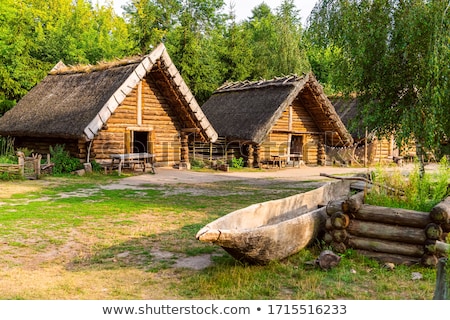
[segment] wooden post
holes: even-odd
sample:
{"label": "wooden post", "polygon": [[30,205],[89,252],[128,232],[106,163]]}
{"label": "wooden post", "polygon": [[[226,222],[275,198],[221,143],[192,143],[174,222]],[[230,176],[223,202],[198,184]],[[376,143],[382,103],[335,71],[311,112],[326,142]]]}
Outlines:
{"label": "wooden post", "polygon": [[368,133],[367,126],[365,130],[365,134],[364,151],[364,167],[367,167],[368,161],[368,144],[367,146]]}
{"label": "wooden post", "polygon": [[253,168],[254,158],[254,152],[253,145],[251,144],[248,145],[247,163],[247,167],[252,168]]}
{"label": "wooden post", "polygon": [[433,300],[449,300],[448,291],[449,293],[450,282],[448,282],[447,277],[446,270],[447,258],[441,258],[438,260],[437,269],[436,284],[434,293]]}
{"label": "wooden post", "polygon": [[25,158],[23,154],[24,153],[22,153],[18,155],[19,174],[22,177],[24,177],[25,173]]}
{"label": "wooden post", "polygon": [[189,135],[184,132],[181,132],[181,145],[180,164],[180,169],[190,169],[189,154],[188,136]]}
{"label": "wooden post", "polygon": [[259,168],[260,166],[260,145],[254,145],[254,166]]}

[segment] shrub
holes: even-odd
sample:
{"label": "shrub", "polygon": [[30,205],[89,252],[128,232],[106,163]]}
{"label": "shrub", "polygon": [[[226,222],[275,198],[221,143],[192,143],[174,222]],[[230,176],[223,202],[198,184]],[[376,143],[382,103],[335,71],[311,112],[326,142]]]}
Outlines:
{"label": "shrub", "polygon": [[50,146],[50,152],[54,165],[53,170],[53,174],[69,173],[82,168],[82,164],[78,158],[71,157],[69,152],[65,150],[65,145],[55,145],[55,147]]}
{"label": "shrub", "polygon": [[244,166],[244,159],[242,157],[238,158],[233,157],[231,160],[231,167],[234,168],[243,168]]}

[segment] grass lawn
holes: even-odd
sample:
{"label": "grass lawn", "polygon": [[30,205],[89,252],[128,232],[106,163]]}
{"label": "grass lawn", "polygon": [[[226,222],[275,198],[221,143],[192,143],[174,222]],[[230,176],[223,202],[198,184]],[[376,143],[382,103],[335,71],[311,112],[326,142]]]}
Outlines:
{"label": "grass lawn", "polygon": [[[136,299],[382,299],[432,299],[437,272],[433,268],[397,266],[394,270],[388,270],[375,261],[359,255],[350,250],[343,255],[340,265],[329,271],[324,271],[309,264],[324,248],[318,243],[281,262],[275,262],[265,266],[252,266],[239,263],[218,247],[200,242],[195,239],[196,232],[207,223],[232,211],[254,203],[284,197],[311,189],[313,184],[295,183],[286,185],[271,179],[257,184],[243,181],[196,184],[158,185],[145,185],[134,188],[114,188],[117,177],[96,175],[81,177],[48,177],[35,181],[1,182],[0,187],[3,191],[0,196],[0,299]],[[196,269],[182,263],[201,258],[213,261],[209,267]],[[423,277],[419,280],[412,280],[412,274],[418,271]]]}

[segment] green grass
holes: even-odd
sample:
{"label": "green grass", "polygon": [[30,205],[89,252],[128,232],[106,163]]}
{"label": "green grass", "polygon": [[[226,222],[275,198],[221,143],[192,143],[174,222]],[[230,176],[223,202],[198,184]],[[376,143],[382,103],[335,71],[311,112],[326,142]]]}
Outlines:
{"label": "green grass", "polygon": [[403,175],[400,170],[388,171],[381,167],[377,168],[374,172],[373,180],[380,185],[386,186],[397,191],[393,191],[385,188],[373,188],[367,196],[366,201],[369,204],[395,208],[401,208],[419,211],[428,212],[438,203],[449,195],[450,168],[445,156],[440,163],[438,172],[426,173],[421,178],[418,164],[416,164],[414,170],[407,176]]}
{"label": "green grass", "polygon": [[[207,223],[234,210],[259,202],[280,198],[309,190],[300,183],[286,184],[268,180],[264,183],[226,182],[190,185],[145,185],[138,189],[109,189],[103,187],[120,178],[114,177],[67,177],[61,178],[46,178],[38,182],[39,190],[1,199],[0,216],[0,276],[2,280],[0,299],[431,299],[434,290],[435,270],[431,268],[398,266],[391,272],[378,263],[349,250],[342,257],[341,264],[329,271],[324,271],[310,264],[324,248],[318,243],[281,262],[274,262],[266,266],[254,266],[239,263],[217,246],[200,242],[195,239],[196,232]],[[174,268],[174,264],[182,257],[194,257],[210,253],[215,264],[203,270],[197,270]],[[424,279],[416,281],[411,280],[411,272],[420,272]],[[25,186],[30,181],[16,181]]]}

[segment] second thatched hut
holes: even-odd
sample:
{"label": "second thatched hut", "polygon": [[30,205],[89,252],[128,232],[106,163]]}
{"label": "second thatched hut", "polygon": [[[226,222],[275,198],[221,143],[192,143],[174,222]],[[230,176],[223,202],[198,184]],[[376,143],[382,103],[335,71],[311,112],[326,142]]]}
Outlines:
{"label": "second thatched hut", "polygon": [[249,82],[227,83],[218,88],[201,108],[219,135],[223,150],[230,157],[244,158],[249,167],[257,167],[264,163],[279,159],[288,163],[299,160],[306,164],[317,165],[324,165],[326,161],[325,146],[349,146],[353,144],[353,139],[325,94],[322,87],[312,73],[301,76],[294,75],[267,80]]}

